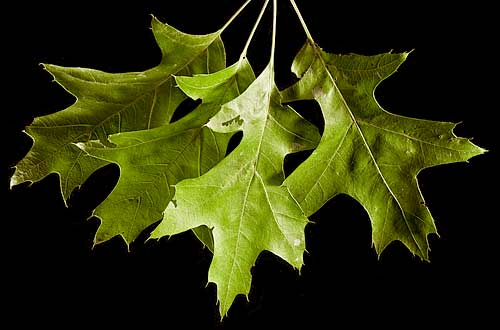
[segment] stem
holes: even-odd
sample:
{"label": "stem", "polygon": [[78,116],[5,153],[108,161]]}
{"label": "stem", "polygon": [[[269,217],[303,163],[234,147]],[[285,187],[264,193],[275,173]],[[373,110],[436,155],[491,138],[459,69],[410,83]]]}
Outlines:
{"label": "stem", "polygon": [[232,16],[224,25],[220,30],[220,32],[224,31],[234,20],[244,9],[252,0],[247,0]]}
{"label": "stem", "polygon": [[273,21],[272,36],[271,53],[270,62],[271,70],[274,71],[274,66],[276,38],[277,22],[277,0],[273,0]]}
{"label": "stem", "polygon": [[315,43],[304,20],[294,0],[290,0],[291,4],[293,7],[303,28],[308,40],[312,43],[314,44]]}
{"label": "stem", "polygon": [[251,42],[258,27],[264,14],[270,0],[266,0],[257,19],[249,36],[242,52],[240,56],[240,60],[244,58],[246,58],[247,52]]}

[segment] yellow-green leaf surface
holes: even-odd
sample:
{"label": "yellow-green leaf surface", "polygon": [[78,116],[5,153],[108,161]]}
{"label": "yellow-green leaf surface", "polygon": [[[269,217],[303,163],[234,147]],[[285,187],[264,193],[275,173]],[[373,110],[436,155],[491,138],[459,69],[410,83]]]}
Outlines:
{"label": "yellow-green leaf surface", "polygon": [[[129,241],[135,237],[138,231],[161,218],[161,211],[147,210],[147,206],[156,203],[152,196],[139,196],[132,191],[143,189],[136,186],[137,181],[149,182],[153,177],[145,170],[145,178],[137,177],[127,171],[123,172],[126,167],[133,164],[132,156],[123,156],[116,147],[124,138],[116,137],[110,139],[110,135],[161,128],[169,123],[176,108],[186,97],[176,85],[173,74],[183,75],[218,71],[225,67],[225,51],[220,36],[221,31],[206,35],[191,35],[183,33],[153,18],[152,29],[163,58],[158,66],[142,72],[110,73],[84,68],[70,68],[51,65],[45,65],[46,70],[52,74],[56,82],[76,97],[76,103],[61,111],[37,118],[26,129],[27,134],[34,140],[34,145],[26,156],[17,166],[11,181],[11,185],[27,181],[37,181],[52,173],[57,173],[61,180],[61,191],[66,201],[72,190],[83,183],[95,170],[109,163],[123,161],[122,174],[133,181],[130,194],[123,195],[116,190],[112,198],[124,197],[120,204],[110,200],[99,208],[98,215],[102,215],[103,227],[98,234],[98,241],[105,239],[117,234],[122,234]],[[107,153],[103,150],[90,154],[84,145],[93,140],[92,145],[109,151],[109,157],[102,156]],[[171,140],[179,149],[182,144],[178,135]],[[164,181],[155,182],[157,191],[166,191],[168,187],[159,187]],[[125,222],[112,230],[107,222]],[[118,205],[129,213],[116,213],[109,208],[118,209]],[[130,216],[136,220],[142,209],[144,213],[140,221],[134,224]],[[192,140],[201,139],[201,132],[193,133]],[[217,160],[221,155],[216,154],[209,156]],[[182,128],[176,125],[177,133],[181,134]],[[143,134],[150,136],[158,131]],[[213,137],[212,142],[216,144],[217,139]]]}
{"label": "yellow-green leaf surface", "polygon": [[[192,77],[177,77],[178,84],[189,92],[190,97],[196,98],[194,91],[188,88],[189,83],[195,83],[200,80],[205,82],[203,90],[211,92],[196,109],[176,122],[153,129],[114,134],[108,138],[115,147],[109,148],[97,141],[81,144],[82,149],[94,157],[117,164],[120,169],[120,177],[116,186],[108,197],[96,209],[94,214],[103,220],[96,236],[96,242],[104,241],[118,234],[123,236],[127,242],[132,241],[145,227],[162,218],[162,214],[173,195],[172,186],[182,179],[197,177],[206,172],[225,156],[226,148],[232,133],[218,133],[204,126],[211,117],[218,112],[223,104],[233,99],[249,86],[255,77],[250,65],[246,61],[238,67],[234,65],[211,75],[200,75]],[[197,235],[210,248],[209,237]],[[194,232],[198,234],[202,229],[198,228]],[[206,77],[211,78],[210,82],[206,81]]]}
{"label": "yellow-green leaf surface", "polygon": [[326,53],[313,43],[307,42],[295,59],[292,70],[302,79],[282,93],[286,101],[313,99],[318,102],[323,112],[325,123],[324,134],[316,150],[287,179],[285,184],[300,204],[306,215],[311,215],[335,195],[342,193],[352,196],[366,209],[372,224],[373,242],[378,253],[394,240],[402,241],[411,252],[424,259],[428,258],[428,234],[436,232],[434,221],[418,187],[417,175],[422,169],[441,164],[464,161],[485,151],[466,139],[457,137],[452,131],[456,124],[409,118],[392,114],[382,109],[374,97],[374,90],[380,82],[395,72],[407,57],[407,53],[395,54],[389,53],[372,56],[350,55],[337,55]]}
{"label": "yellow-green leaf surface", "polygon": [[214,131],[228,133],[237,130],[243,131],[242,141],[227,157],[205,174],[197,178],[185,180],[176,185],[174,199],[165,210],[164,218],[152,233],[153,238],[176,234],[200,226],[211,228],[213,236],[213,257],[208,276],[209,281],[216,284],[220,313],[224,317],[237,294],[249,294],[251,280],[251,268],[262,250],[271,251],[298,269],[302,266],[305,246],[304,228],[308,221],[287,188],[280,185],[284,181],[283,162],[286,154],[314,148],[320,139],[316,128],[300,116],[290,107],[281,104],[280,94],[275,86],[273,69],[269,65],[241,96],[226,104],[206,125]]}
{"label": "yellow-green leaf surface", "polygon": [[[202,103],[197,114],[193,113],[190,117],[194,120],[201,114],[205,113],[214,113],[212,109],[219,110],[223,100],[229,101],[236,97],[250,85],[255,80],[255,76],[251,67],[246,58],[243,58],[239,61],[226,69],[213,74],[200,74],[192,76],[180,76],[175,78],[178,85],[186,95],[193,99],[201,99]],[[193,229],[194,234],[213,252],[213,238],[210,230],[204,225]],[[206,123],[205,119],[201,124],[202,125]],[[200,116],[208,118],[205,114]]]}

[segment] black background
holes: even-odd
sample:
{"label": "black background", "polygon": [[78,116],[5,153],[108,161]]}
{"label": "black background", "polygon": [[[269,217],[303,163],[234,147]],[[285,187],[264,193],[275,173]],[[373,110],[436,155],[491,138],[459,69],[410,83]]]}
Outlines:
{"label": "black background", "polygon": [[[7,197],[2,201],[4,295],[9,307],[3,313],[13,316],[19,326],[25,323],[102,326],[138,323],[142,326],[156,324],[166,328],[177,328],[176,323],[190,329],[237,329],[303,325],[307,328],[335,328],[347,321],[350,327],[368,322],[369,326],[403,326],[430,323],[455,324],[488,322],[497,306],[498,279],[492,270],[498,262],[496,233],[497,213],[492,212],[497,195],[494,189],[493,158],[496,152],[496,140],[493,136],[497,108],[494,74],[496,56],[490,47],[494,44],[492,10],[476,3],[473,7],[455,3],[449,7],[420,2],[389,4],[335,1],[328,9],[321,0],[296,0],[314,38],[327,52],[371,54],[390,51],[413,51],[397,73],[378,87],[376,94],[379,103],[390,112],[425,119],[459,122],[456,133],[491,151],[466,163],[447,165],[425,170],[419,176],[421,189],[435,219],[440,236],[430,235],[430,264],[412,256],[400,243],[391,244],[378,259],[371,245],[371,230],[367,214],[359,204],[345,196],[336,197],[310,219],[316,223],[306,228],[307,250],[304,266],[300,275],[284,262],[269,253],[262,253],[253,272],[253,281],[249,299],[238,297],[223,323],[219,324],[214,285],[205,286],[211,256],[189,232],[154,243],[140,238],[127,253],[122,242],[114,239],[91,250],[91,241],[98,222],[87,219],[96,202],[108,191],[116,175],[116,168],[102,173],[72,195],[67,209],[59,196],[57,176],[52,175],[38,183],[8,188],[13,165],[26,154],[31,142],[21,131],[34,117],[63,109],[74,101],[38,64],[44,63],[95,68],[111,72],[141,71],[156,65],[161,58],[150,29],[151,14],[185,32],[199,34],[212,32],[222,26],[244,1],[227,0],[213,1],[182,0],[178,1],[84,2],[21,2],[5,10],[3,62],[6,85],[2,117],[6,120],[2,170]],[[283,89],[294,81],[289,69],[292,59],[306,38],[287,0],[280,0],[279,7],[276,65],[278,86]],[[255,0],[223,34],[230,64],[237,59],[263,2]],[[257,73],[268,63],[271,29],[269,12],[250,47],[249,58]]]}

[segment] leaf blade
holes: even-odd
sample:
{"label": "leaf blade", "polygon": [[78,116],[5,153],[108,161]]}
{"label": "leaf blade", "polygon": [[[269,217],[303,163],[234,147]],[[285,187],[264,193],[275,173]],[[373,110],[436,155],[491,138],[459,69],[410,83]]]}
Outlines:
{"label": "leaf blade", "polygon": [[[25,131],[34,141],[33,146],[24,159],[18,163],[10,185],[28,181],[39,181],[52,172],[60,175],[61,189],[65,202],[74,189],[84,183],[92,173],[105,165],[122,161],[121,172],[131,181],[128,187],[136,193],[125,194],[123,177],[118,182],[119,186],[113,190],[110,197],[98,206],[94,214],[101,218],[101,226],[95,239],[99,242],[118,234],[122,235],[128,243],[136,237],[141,230],[161,218],[161,213],[169,198],[169,184],[161,171],[155,170],[151,173],[131,169],[131,160],[135,157],[124,155],[124,147],[135,143],[135,152],[143,152],[136,140],[152,138],[147,132],[157,129],[166,134],[184,134],[184,140],[192,138],[196,141],[190,148],[201,147],[203,139],[208,139],[208,134],[195,125],[203,125],[208,116],[202,115],[197,122],[189,118],[183,122],[170,124],[173,113],[186,96],[176,85],[173,74],[202,73],[221,70],[225,67],[225,52],[219,31],[205,35],[191,35],[183,33],[153,17],[151,25],[156,41],[162,53],[162,59],[157,66],[142,72],[110,73],[92,69],[45,64],[45,69],[53,76],[55,81],[76,98],[75,103],[63,110],[37,118]],[[219,135],[207,149],[215,152],[200,163],[204,169],[197,169],[198,176],[222,157],[228,140],[227,135]],[[144,182],[152,182],[150,189],[133,188],[134,184],[142,174]],[[166,197],[166,202],[150,197],[149,193]],[[189,136],[188,130],[199,132],[195,138]],[[118,211],[128,210],[123,218]],[[145,155],[144,159],[151,159],[155,156]],[[161,127],[173,126],[162,131]],[[161,208],[153,206],[156,202]],[[188,171],[190,175],[194,175],[193,171]],[[160,139],[165,137],[155,136]]]}
{"label": "leaf blade", "polygon": [[307,160],[303,163],[286,179],[285,184],[299,202],[307,215],[311,215],[330,199],[342,193],[352,196],[365,208],[371,220],[373,242],[379,255],[393,240],[400,240],[414,253],[424,259],[428,258],[428,235],[436,232],[435,224],[418,187],[417,175],[423,168],[466,160],[485,151],[474,145],[467,139],[456,137],[453,131],[454,124],[409,118],[392,114],[381,108],[374,97],[374,91],[378,84],[397,70],[407,57],[408,53],[396,54],[387,53],[369,57],[358,55],[336,55],[327,53],[307,42],[294,61],[293,70],[302,79],[282,93],[287,101],[306,99],[315,99],[322,109],[325,121],[325,131],[319,146]]}
{"label": "leaf blade", "polygon": [[175,203],[170,203],[165,211],[163,219],[151,234],[152,239],[172,235],[204,225],[212,230],[214,255],[209,271],[209,281],[216,284],[221,316],[225,316],[236,296],[240,294],[248,295],[251,281],[250,270],[261,251],[268,250],[279,256],[295,267],[300,269],[305,245],[304,229],[308,221],[286,187],[281,187],[284,177],[282,165],[286,154],[314,147],[319,139],[318,130],[288,107],[281,104],[281,97],[274,84],[272,71],[269,65],[260,76],[238,97],[226,104],[207,124],[212,130],[226,133],[237,130],[243,130],[243,138],[235,150],[205,174],[197,178],[184,180],[176,185]]}

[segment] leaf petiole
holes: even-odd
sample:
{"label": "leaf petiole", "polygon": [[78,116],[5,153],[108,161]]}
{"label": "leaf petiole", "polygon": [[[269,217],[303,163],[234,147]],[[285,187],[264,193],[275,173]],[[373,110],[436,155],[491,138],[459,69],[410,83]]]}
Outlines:
{"label": "leaf petiole", "polygon": [[270,0],[266,0],[253,27],[251,32],[247,40],[243,50],[240,56],[240,61],[245,58],[246,58],[248,49],[256,31],[259,25],[267,7]]}
{"label": "leaf petiole", "polygon": [[273,72],[274,70],[274,65],[275,51],[276,39],[277,19],[277,0],[273,0],[273,18],[272,37],[271,52],[270,61],[270,65]]}
{"label": "leaf petiole", "polygon": [[223,26],[220,30],[221,32],[225,30],[238,16],[252,0],[247,0],[228,20]]}
{"label": "leaf petiole", "polygon": [[290,0],[291,4],[292,5],[297,16],[303,28],[308,40],[313,44],[315,44],[315,43],[303,18],[294,0]]}

